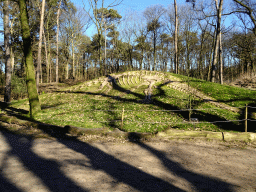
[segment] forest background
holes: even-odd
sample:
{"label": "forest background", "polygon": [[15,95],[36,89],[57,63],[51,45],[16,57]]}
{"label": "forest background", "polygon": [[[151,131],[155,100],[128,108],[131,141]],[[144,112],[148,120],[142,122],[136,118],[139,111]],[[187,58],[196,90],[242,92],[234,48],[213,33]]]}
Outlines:
{"label": "forest background", "polygon": [[[3,29],[4,39],[1,43],[0,55],[1,81],[3,88],[5,85],[5,101],[10,102],[11,86],[21,82],[28,84],[17,92],[21,93],[26,87],[31,94],[30,101],[38,100],[33,76],[35,76],[37,88],[41,83],[63,82],[70,79],[83,80],[89,80],[108,74],[130,70],[140,70],[167,71],[218,83],[231,82],[240,76],[246,74],[250,76],[255,75],[256,50],[256,2],[252,0],[213,0],[209,1],[203,0],[166,1],[162,4],[152,4],[145,7],[133,5],[129,8],[126,1],[117,0],[110,1],[98,0],[78,1],[72,2],[68,0],[20,0],[16,1],[3,1],[1,5],[1,15],[3,19]],[[28,27],[24,29],[23,11],[26,7],[27,13]],[[24,38],[26,29],[28,37]],[[30,53],[31,50],[31,59],[28,58]],[[133,10],[134,6],[138,8]]]}

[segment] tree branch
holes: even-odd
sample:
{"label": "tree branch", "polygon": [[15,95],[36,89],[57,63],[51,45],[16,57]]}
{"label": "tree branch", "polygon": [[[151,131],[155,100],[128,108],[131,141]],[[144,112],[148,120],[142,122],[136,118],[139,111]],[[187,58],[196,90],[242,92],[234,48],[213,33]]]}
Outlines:
{"label": "tree branch", "polygon": [[253,16],[253,10],[247,5],[238,0],[232,0],[235,2],[246,9],[246,11],[240,11],[243,13],[247,14],[250,18],[254,25],[253,31],[256,36],[256,20]]}

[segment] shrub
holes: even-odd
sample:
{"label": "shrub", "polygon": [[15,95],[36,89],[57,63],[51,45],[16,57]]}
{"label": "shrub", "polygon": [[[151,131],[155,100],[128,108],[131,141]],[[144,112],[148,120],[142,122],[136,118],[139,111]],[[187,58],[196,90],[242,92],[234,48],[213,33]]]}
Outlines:
{"label": "shrub", "polygon": [[11,81],[12,92],[11,94],[13,99],[17,99],[26,97],[27,95],[27,90],[25,78],[20,78],[14,75],[13,74]]}
{"label": "shrub", "polygon": [[253,88],[256,89],[256,73],[254,72],[250,72],[252,73],[245,73],[240,75],[233,83],[235,85],[237,85],[241,87]]}

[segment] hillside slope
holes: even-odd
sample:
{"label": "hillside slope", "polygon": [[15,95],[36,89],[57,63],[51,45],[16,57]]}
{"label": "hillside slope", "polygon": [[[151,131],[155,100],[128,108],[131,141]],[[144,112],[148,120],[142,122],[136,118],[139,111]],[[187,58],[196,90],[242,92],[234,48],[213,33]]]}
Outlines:
{"label": "hillside slope", "polygon": [[[254,91],[211,83],[196,79],[190,79],[186,77],[169,73],[145,71],[134,71],[117,74],[112,74],[106,77],[102,77],[73,86],[51,93],[40,95],[40,100],[42,104],[42,112],[36,116],[37,120],[48,123],[65,126],[66,124],[87,128],[97,128],[101,127],[120,128],[126,131],[151,132],[161,131],[167,128],[171,128],[220,131],[224,129],[229,130],[243,131],[243,123],[242,119],[244,119],[243,108],[246,104],[254,106],[256,102],[255,96],[256,92]],[[13,106],[25,109],[28,109],[28,101],[25,100],[21,101],[13,102]],[[255,119],[255,112],[252,107],[250,113],[250,118]],[[249,126],[253,127],[254,122],[250,122]],[[248,131],[256,131],[252,128]]]}

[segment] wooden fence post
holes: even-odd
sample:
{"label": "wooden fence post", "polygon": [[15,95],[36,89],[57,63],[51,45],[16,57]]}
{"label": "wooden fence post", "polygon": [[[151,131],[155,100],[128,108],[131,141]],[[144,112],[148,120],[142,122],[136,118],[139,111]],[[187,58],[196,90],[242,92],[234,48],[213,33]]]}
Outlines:
{"label": "wooden fence post", "polygon": [[248,111],[248,105],[246,103],[245,112],[245,132],[247,132],[247,125]]}
{"label": "wooden fence post", "polygon": [[121,131],[123,129],[123,125],[124,115],[124,107],[123,107],[121,119]]}

